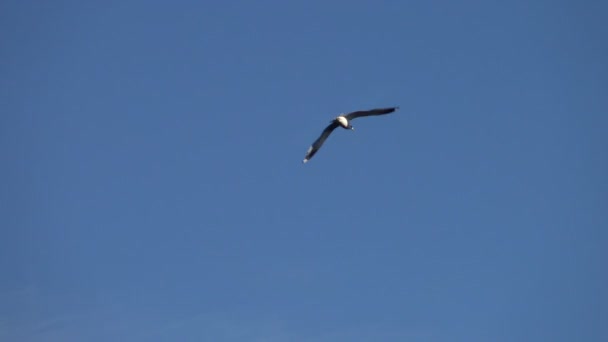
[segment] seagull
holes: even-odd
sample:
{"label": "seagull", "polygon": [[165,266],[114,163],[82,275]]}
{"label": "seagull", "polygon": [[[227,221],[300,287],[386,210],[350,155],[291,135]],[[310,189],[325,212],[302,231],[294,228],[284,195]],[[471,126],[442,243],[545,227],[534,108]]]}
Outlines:
{"label": "seagull", "polygon": [[367,116],[374,116],[388,114],[395,111],[400,107],[389,107],[387,108],[380,108],[368,110],[357,111],[346,114],[342,113],[331,121],[329,125],[325,128],[319,137],[312,144],[307,151],[302,163],[305,163],[309,161],[321,147],[325,141],[333,131],[333,130],[339,126],[345,129],[355,130],[350,121],[357,118]]}

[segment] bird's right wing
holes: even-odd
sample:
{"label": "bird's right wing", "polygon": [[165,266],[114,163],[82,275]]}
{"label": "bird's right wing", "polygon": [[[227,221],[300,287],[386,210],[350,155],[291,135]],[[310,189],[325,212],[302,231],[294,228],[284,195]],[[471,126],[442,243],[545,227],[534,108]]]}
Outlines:
{"label": "bird's right wing", "polygon": [[368,110],[357,111],[346,114],[345,116],[348,120],[352,120],[359,117],[370,116],[382,115],[391,113],[397,110],[400,107],[390,107],[386,108],[380,108]]}
{"label": "bird's right wing", "polygon": [[318,138],[313,143],[309,148],[303,161],[305,163],[312,158],[315,154],[321,147],[325,141],[335,128],[339,127],[339,123],[335,120],[326,127]]}

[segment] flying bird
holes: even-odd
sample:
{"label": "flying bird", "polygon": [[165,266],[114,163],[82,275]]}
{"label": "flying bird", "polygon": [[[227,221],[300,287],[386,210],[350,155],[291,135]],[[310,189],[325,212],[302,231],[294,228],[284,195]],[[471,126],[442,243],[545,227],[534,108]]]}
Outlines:
{"label": "flying bird", "polygon": [[395,111],[400,107],[389,107],[387,108],[382,108],[352,112],[347,114],[343,113],[332,120],[328,126],[323,131],[319,137],[312,144],[307,151],[305,157],[302,162],[305,163],[311,159],[321,147],[325,141],[336,127],[340,126],[345,129],[355,130],[350,121],[357,118],[367,116],[374,116],[388,114]]}

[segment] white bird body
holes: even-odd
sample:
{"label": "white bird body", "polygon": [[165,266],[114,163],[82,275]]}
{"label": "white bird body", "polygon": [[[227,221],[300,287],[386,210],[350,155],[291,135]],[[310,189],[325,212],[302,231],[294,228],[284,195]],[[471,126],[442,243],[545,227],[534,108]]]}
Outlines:
{"label": "white bird body", "polygon": [[336,118],[336,119],[340,125],[344,128],[348,128],[349,126],[349,122],[347,118],[342,115],[341,115]]}

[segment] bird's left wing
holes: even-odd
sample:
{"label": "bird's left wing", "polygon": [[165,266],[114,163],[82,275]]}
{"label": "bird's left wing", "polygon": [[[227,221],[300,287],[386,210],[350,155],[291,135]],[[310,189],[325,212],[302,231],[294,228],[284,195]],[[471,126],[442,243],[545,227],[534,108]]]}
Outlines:
{"label": "bird's left wing", "polygon": [[326,127],[318,138],[313,143],[309,148],[303,161],[305,163],[312,158],[315,154],[321,147],[327,138],[332,132],[339,124],[335,119]]}
{"label": "bird's left wing", "polygon": [[389,107],[385,108],[381,108],[369,110],[359,111],[352,112],[345,115],[344,115],[348,120],[352,120],[359,117],[368,116],[372,116],[388,114],[393,112],[397,110],[399,107]]}

